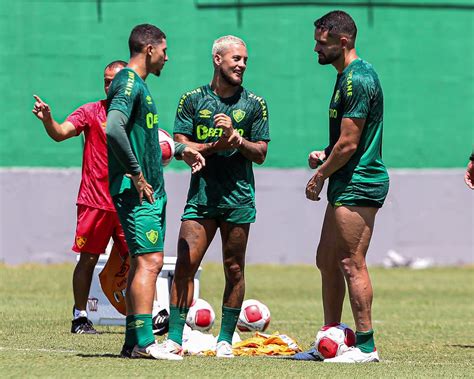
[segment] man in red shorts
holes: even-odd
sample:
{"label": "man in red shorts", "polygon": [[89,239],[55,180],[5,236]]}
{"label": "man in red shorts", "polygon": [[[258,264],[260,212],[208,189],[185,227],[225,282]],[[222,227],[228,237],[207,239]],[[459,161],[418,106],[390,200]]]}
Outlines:
{"label": "man in red shorts", "polygon": [[[93,334],[97,333],[87,315],[86,307],[94,269],[100,254],[104,253],[111,236],[121,256],[127,256],[128,250],[123,231],[109,193],[106,133],[106,100],[88,103],[78,108],[61,124],[54,120],[49,105],[43,102],[38,96],[34,95],[36,101],[33,110],[37,118],[42,121],[47,133],[53,140],[60,142],[79,135],[83,132],[85,137],[82,172],[82,178],[77,200],[77,226],[74,244],[72,248],[75,252],[80,253],[80,258],[74,270],[73,279],[74,306],[71,333],[82,334]],[[104,88],[106,95],[114,77],[127,63],[123,61],[115,61],[107,65],[104,71]]]}

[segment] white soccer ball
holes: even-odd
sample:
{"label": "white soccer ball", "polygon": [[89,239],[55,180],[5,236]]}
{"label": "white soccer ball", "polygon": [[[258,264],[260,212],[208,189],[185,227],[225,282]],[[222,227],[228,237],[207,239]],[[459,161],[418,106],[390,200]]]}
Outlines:
{"label": "white soccer ball", "polygon": [[175,149],[174,141],[168,132],[162,129],[158,129],[159,140],[160,146],[162,153],[162,163],[163,167],[168,165],[172,160],[174,155]]}
{"label": "white soccer ball", "polygon": [[266,305],[257,300],[253,299],[249,299],[244,301],[242,305],[241,310],[237,324],[237,328],[242,332],[255,331],[265,331],[268,326],[270,322],[271,317],[269,309]]}
{"label": "white soccer ball", "polygon": [[323,326],[318,332],[316,336],[315,347],[322,359],[333,358],[342,354],[347,351],[349,347],[354,346],[356,341],[355,333],[345,324],[341,323],[334,323]]}
{"label": "white soccer ball", "polygon": [[202,299],[194,300],[187,314],[186,323],[191,329],[200,331],[205,332],[211,329],[214,323],[215,319],[215,313],[211,305],[206,301]]}

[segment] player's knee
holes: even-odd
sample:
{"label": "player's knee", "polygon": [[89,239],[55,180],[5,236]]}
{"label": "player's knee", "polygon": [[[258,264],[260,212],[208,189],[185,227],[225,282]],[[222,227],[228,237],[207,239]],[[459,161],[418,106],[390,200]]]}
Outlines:
{"label": "player's knee", "polygon": [[138,269],[142,269],[154,274],[158,275],[160,273],[163,266],[163,258],[162,254],[157,253],[155,254],[148,254],[137,258],[137,259],[141,259],[137,266]]}
{"label": "player's knee", "polygon": [[226,279],[232,283],[236,283],[242,280],[243,280],[244,275],[244,271],[242,266],[237,262],[224,262],[225,268]]}
{"label": "player's knee", "polygon": [[337,263],[334,258],[333,254],[329,254],[327,250],[322,249],[321,250],[319,246],[318,249],[316,256],[316,267],[322,272],[332,272],[339,269]]}
{"label": "player's knee", "polygon": [[361,271],[365,271],[367,270],[367,266],[366,265],[365,260],[354,259],[353,257],[344,257],[346,258],[342,258],[339,262],[339,266],[341,270],[346,278],[350,279],[358,275]]}

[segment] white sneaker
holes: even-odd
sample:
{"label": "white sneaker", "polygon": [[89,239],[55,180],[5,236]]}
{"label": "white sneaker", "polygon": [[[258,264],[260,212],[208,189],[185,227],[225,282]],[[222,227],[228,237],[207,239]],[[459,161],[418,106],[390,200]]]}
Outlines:
{"label": "white sneaker", "polygon": [[380,361],[379,356],[377,350],[370,353],[366,353],[362,352],[359,348],[355,347],[350,347],[347,351],[340,355],[336,357],[324,360],[324,362],[333,363],[359,363],[378,362]]}
{"label": "white sneaker", "polygon": [[183,347],[174,341],[169,339],[165,339],[162,343],[158,344],[158,348],[162,351],[167,353],[176,355],[181,356],[183,356]]}
{"label": "white sneaker", "polygon": [[216,352],[216,357],[221,358],[234,358],[232,347],[230,343],[226,341],[221,341],[217,343]]}
{"label": "white sneaker", "polygon": [[131,358],[145,358],[150,359],[171,360],[182,360],[183,358],[182,356],[171,352],[168,352],[162,349],[156,342],[146,347],[140,348],[137,344],[133,349],[131,354]]}

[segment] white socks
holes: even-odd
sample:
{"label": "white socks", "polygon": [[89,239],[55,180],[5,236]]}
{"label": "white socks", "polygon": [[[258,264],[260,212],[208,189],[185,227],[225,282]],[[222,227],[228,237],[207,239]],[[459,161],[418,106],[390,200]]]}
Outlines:
{"label": "white socks", "polygon": [[86,317],[87,319],[87,311],[85,310],[79,310],[74,307],[73,315],[73,319],[75,320],[81,317]]}

